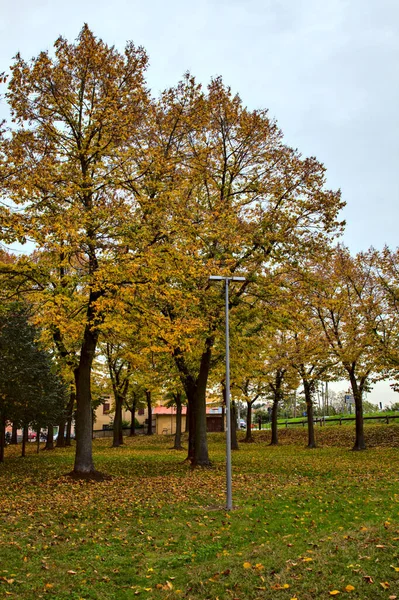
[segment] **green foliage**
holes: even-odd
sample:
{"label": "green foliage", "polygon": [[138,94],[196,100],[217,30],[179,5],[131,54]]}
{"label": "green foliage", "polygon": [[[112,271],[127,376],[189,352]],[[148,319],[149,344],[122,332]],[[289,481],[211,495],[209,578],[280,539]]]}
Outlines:
{"label": "green foliage", "polygon": [[66,386],[58,374],[51,356],[40,347],[37,341],[39,334],[29,322],[29,312],[26,306],[16,303],[4,306],[0,318],[0,408],[4,413],[7,419],[23,424],[37,426],[54,422],[59,418],[62,412],[67,394]]}

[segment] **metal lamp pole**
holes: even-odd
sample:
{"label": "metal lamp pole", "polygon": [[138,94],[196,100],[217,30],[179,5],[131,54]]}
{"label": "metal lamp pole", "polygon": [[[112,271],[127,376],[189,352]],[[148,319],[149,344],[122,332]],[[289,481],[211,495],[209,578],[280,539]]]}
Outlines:
{"label": "metal lamp pole", "polygon": [[232,510],[233,506],[232,501],[232,482],[231,459],[231,429],[230,392],[230,362],[229,339],[229,281],[245,281],[245,277],[233,277],[211,276],[210,275],[209,280],[224,281],[225,283],[225,341],[225,355],[226,373],[225,378],[226,382],[225,387],[226,415],[226,510]]}

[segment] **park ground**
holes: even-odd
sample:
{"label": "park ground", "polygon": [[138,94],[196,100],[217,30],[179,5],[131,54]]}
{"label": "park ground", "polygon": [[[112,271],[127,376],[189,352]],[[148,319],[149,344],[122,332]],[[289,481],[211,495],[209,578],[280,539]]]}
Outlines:
{"label": "park ground", "polygon": [[235,509],[229,513],[223,510],[225,496],[224,441],[222,433],[208,436],[212,468],[192,470],[184,459],[186,453],[170,450],[172,439],[165,436],[127,438],[125,447],[110,449],[110,440],[94,440],[95,466],[112,477],[98,482],[74,481],[66,475],[73,465],[73,448],[35,454],[34,444],[29,445],[27,458],[19,458],[19,448],[7,447],[5,464],[0,465],[0,598],[38,599],[182,599],[243,600],[250,599],[307,600],[332,598],[373,600],[399,597],[399,425],[366,425],[366,440],[370,448],[363,452],[352,452],[353,428],[335,426],[316,430],[320,447],[314,450],[305,449],[306,433],[302,428],[280,431],[281,446],[268,447],[269,432],[255,432],[255,444],[240,443],[240,450],[233,453],[233,496]]}

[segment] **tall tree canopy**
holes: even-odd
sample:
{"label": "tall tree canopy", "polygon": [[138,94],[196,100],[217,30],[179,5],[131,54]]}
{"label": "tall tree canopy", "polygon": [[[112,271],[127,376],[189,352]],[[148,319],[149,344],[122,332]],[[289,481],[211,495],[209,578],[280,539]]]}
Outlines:
{"label": "tall tree canopy", "polygon": [[318,245],[323,244],[342,229],[337,217],[342,204],[339,193],[325,189],[325,167],[314,158],[304,158],[283,142],[282,132],[264,110],[248,110],[219,77],[203,90],[189,74],[176,86],[165,91],[157,101],[150,98],[143,79],[148,59],[143,49],[128,43],[124,55],[96,38],[85,25],[75,44],[60,38],[56,41],[54,58],[45,51],[28,63],[16,55],[7,95],[14,123],[1,137],[0,163],[3,194],[10,211],[1,213],[2,227],[8,236],[32,238],[38,249],[34,257],[20,261],[14,269],[3,265],[3,274],[13,271],[20,290],[30,293],[42,325],[47,327],[60,354],[68,360],[75,375],[77,406],[77,444],[75,472],[92,473],[90,378],[93,360],[104,323],[108,326],[128,313],[145,315],[155,329],[153,345],[171,352],[188,400],[190,420],[190,457],[195,465],[209,464],[206,436],[205,395],[215,341],[222,333],[223,299],[219,289],[208,284],[209,275],[244,274],[246,281],[232,290],[231,305],[235,306],[280,264],[308,255]]}
{"label": "tall tree canopy", "polygon": [[75,367],[77,410],[76,418],[77,440],[75,472],[88,473],[94,470],[91,451],[90,373],[99,334],[98,326],[104,320],[99,300],[107,295],[113,295],[116,275],[114,265],[119,264],[125,247],[122,243],[122,229],[138,222],[140,209],[131,194],[122,194],[117,184],[129,152],[138,146],[149,97],[144,85],[144,76],[147,60],[144,50],[129,43],[123,55],[101,41],[85,25],[74,45],[61,38],[56,41],[54,58],[45,51],[28,63],[16,55],[6,96],[15,126],[3,137],[2,154],[7,159],[2,164],[3,192],[11,208],[18,207],[13,220],[16,235],[21,233],[37,245],[36,260],[18,265],[18,272],[25,281],[25,291],[33,291],[32,299],[41,309],[42,321],[52,332],[61,353],[66,354],[71,335],[77,343],[78,352]]}

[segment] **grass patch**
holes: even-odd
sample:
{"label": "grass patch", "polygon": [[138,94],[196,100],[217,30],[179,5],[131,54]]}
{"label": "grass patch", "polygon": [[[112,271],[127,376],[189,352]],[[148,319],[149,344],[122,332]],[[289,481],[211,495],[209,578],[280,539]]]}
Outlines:
{"label": "grass patch", "polygon": [[399,425],[374,425],[365,428],[371,450],[354,453],[349,450],[353,441],[347,428],[338,427],[321,428],[317,431],[320,448],[310,451],[305,449],[301,429],[281,431],[281,447],[269,447],[265,432],[255,433],[256,444],[241,444],[239,452],[233,452],[233,498],[236,509],[230,513],[221,510],[225,499],[224,444],[223,435],[215,434],[208,436],[213,469],[191,471],[181,452],[170,451],[170,437],[128,439],[124,448],[111,449],[109,440],[94,440],[95,467],[112,478],[101,482],[72,480],[65,476],[73,464],[73,449],[61,449],[36,455],[30,446],[25,460],[17,456],[19,449],[7,448],[6,462],[0,466],[0,597],[66,599],[130,599],[134,598],[177,599],[299,599],[331,598],[330,592],[339,591],[341,596],[359,600],[388,598],[399,593],[399,457],[397,448],[387,445],[399,446]]}

